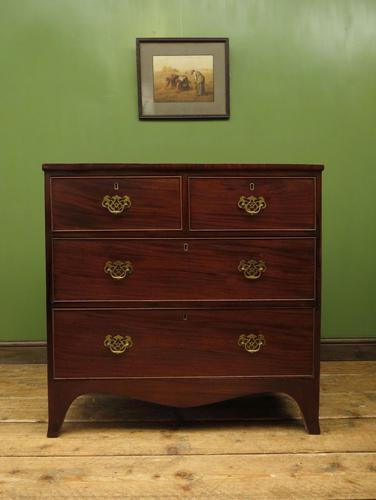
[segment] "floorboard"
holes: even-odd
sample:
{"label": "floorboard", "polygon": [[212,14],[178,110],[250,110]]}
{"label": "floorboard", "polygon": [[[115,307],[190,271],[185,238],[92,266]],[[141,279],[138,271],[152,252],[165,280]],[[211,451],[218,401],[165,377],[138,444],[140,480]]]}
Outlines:
{"label": "floorboard", "polygon": [[[185,424],[179,427],[153,424],[141,425],[118,423],[66,423],[60,439],[46,440],[45,435],[46,425],[42,423],[4,423],[0,425],[0,457],[33,456],[87,456],[96,455],[100,442],[100,455],[105,456],[160,455],[222,455],[225,449],[226,454],[290,453],[343,452],[375,452],[375,441],[369,438],[376,435],[376,419],[334,419],[321,422],[321,436],[307,435],[301,426],[292,421],[236,423],[232,422],[215,425],[203,423]],[[94,434],[96,439],[90,439]]]}
{"label": "floorboard", "polygon": [[306,435],[296,403],[285,395],[259,395],[197,408],[178,410],[124,398],[98,395],[86,395],[77,399],[69,410],[60,439],[46,439],[47,404],[46,371],[45,365],[0,365],[0,499],[62,498],[73,499],[117,498],[166,499],[170,498],[239,499],[376,499],[376,362],[322,362],[320,417],[321,436]]}
{"label": "floorboard", "polygon": [[369,498],[374,486],[376,464],[375,455],[370,453],[342,454],[323,454],[235,455],[205,456],[199,455],[110,457],[91,456],[87,457],[29,457],[0,459],[0,491],[11,497],[20,493],[26,498],[134,498],[203,498],[207,499],[236,498],[268,498],[309,499],[332,498],[361,499]]}

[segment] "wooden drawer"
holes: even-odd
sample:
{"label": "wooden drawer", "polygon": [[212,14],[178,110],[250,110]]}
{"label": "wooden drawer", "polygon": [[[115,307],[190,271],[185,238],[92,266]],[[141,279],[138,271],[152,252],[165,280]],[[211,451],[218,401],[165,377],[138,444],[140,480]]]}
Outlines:
{"label": "wooden drawer", "polygon": [[182,228],[181,181],[181,177],[146,176],[129,177],[51,177],[51,193],[52,231],[119,231],[142,230],[176,230]]}
{"label": "wooden drawer", "polygon": [[[135,239],[53,239],[53,295],[55,301],[109,301],[230,300],[256,300],[283,299],[312,300],[315,296],[315,238],[265,238],[207,239]],[[122,269],[115,261],[121,261],[124,265]],[[117,280],[123,271],[126,277]],[[249,266],[254,260],[254,266]]]}
{"label": "wooden drawer", "polygon": [[[220,231],[251,230],[312,230],[316,228],[315,213],[315,178],[305,177],[207,177],[189,177],[190,229],[195,230],[216,230]],[[248,199],[252,196],[256,199]]]}
{"label": "wooden drawer", "polygon": [[[54,378],[176,377],[221,376],[274,376],[285,375],[312,376],[314,315],[311,309],[288,309],[277,308],[272,310],[261,309],[249,310],[104,310],[53,310]],[[110,350],[121,351],[128,343],[128,349],[118,355]],[[124,340],[128,336],[133,346]],[[124,338],[115,340],[117,334]]]}

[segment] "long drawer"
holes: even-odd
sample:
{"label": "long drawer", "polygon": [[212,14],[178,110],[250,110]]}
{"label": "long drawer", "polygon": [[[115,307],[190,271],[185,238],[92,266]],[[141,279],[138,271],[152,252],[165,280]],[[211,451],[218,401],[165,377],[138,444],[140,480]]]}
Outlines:
{"label": "long drawer", "polygon": [[108,177],[51,177],[51,223],[53,231],[119,231],[142,230],[176,230],[182,227],[181,176],[107,176]]}
{"label": "long drawer", "polygon": [[316,226],[315,216],[316,204],[315,196],[316,182],[315,178],[303,177],[272,177],[189,177],[190,226],[190,230],[240,231],[265,230],[269,231],[282,230],[313,230]]}
{"label": "long drawer", "polygon": [[100,310],[53,310],[54,378],[91,378],[225,376],[277,376],[282,375],[311,376],[313,368],[313,343],[314,315],[312,309],[305,308],[295,309],[280,308],[272,310],[261,309],[249,310],[128,310],[124,309]]}
{"label": "long drawer", "polygon": [[113,301],[226,300],[265,300],[282,299],[310,300],[315,298],[315,238],[260,238],[214,239],[53,239],[53,301]]}

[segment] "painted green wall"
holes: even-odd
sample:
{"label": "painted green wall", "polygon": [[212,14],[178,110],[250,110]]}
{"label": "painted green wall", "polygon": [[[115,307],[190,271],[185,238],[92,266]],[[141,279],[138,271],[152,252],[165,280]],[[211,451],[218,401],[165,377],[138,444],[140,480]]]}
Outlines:
{"label": "painted green wall", "polygon": [[[323,261],[323,337],[376,336],[375,192],[376,86],[376,0],[0,0],[0,215],[1,231],[0,254],[0,340],[40,340],[45,338],[44,299],[44,243],[42,175],[39,164],[46,162],[321,162],[325,164],[323,200],[324,228]],[[231,119],[227,121],[201,122],[138,122],[135,65],[135,40],[136,36],[228,36],[230,40],[231,90]]]}

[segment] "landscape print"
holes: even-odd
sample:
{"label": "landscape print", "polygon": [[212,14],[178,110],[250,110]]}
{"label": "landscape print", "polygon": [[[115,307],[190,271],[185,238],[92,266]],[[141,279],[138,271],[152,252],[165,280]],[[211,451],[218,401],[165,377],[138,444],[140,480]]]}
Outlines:
{"label": "landscape print", "polygon": [[213,55],[169,55],[167,56],[153,56],[153,75],[154,97],[154,102],[214,102]]}

